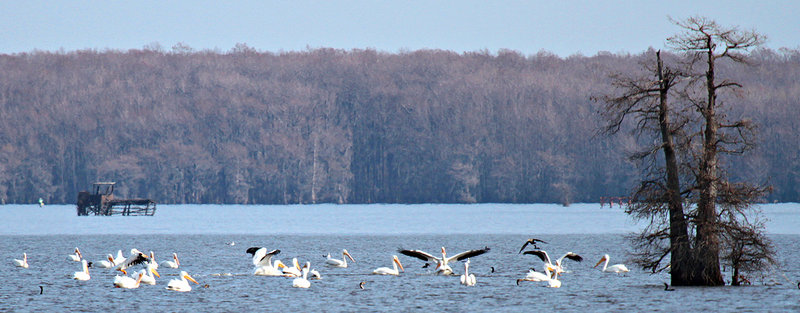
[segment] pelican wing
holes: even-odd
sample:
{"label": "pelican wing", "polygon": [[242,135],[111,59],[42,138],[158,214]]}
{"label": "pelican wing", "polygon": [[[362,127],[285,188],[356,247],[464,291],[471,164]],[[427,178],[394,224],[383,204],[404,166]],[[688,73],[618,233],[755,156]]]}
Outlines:
{"label": "pelican wing", "polygon": [[404,255],[417,258],[423,260],[423,261],[434,262],[441,262],[441,259],[434,256],[426,252],[418,250],[407,250],[399,249],[398,252]]}
{"label": "pelican wing", "polygon": [[581,256],[572,252],[568,252],[558,260],[559,264],[565,258],[579,262],[580,262],[584,259]]}
{"label": "pelican wing", "polygon": [[148,257],[141,253],[139,253],[135,255],[127,258],[124,262],[118,265],[115,269],[119,270],[126,269],[133,266],[141,264],[143,264],[148,261]]}
{"label": "pelican wing", "polygon": [[252,262],[256,266],[271,266],[271,258],[275,255],[279,254],[281,251],[277,249],[267,252],[267,248],[259,248],[254,254]]}
{"label": "pelican wing", "polygon": [[526,251],[522,254],[534,255],[538,257],[544,262],[548,264],[552,264],[550,260],[549,255],[543,250],[534,250],[532,251]]}
{"label": "pelican wing", "polygon": [[246,253],[250,254],[254,256],[257,251],[261,249],[266,249],[263,247],[251,247],[246,250]]}
{"label": "pelican wing", "polygon": [[447,258],[448,262],[454,260],[459,261],[472,257],[476,256],[481,255],[490,251],[490,247],[485,247],[484,249],[474,250],[470,250],[463,252],[457,254]]}

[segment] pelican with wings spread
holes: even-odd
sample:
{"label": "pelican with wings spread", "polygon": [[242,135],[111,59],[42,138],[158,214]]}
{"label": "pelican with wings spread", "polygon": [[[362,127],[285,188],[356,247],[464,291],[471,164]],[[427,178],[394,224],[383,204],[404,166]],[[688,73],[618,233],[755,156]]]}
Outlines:
{"label": "pelican with wings spread", "polygon": [[441,247],[442,257],[436,257],[426,252],[418,250],[404,250],[402,249],[398,250],[401,254],[417,258],[427,262],[435,262],[436,266],[435,273],[439,275],[453,275],[453,270],[448,264],[453,261],[460,261],[486,253],[490,251],[489,246],[482,249],[465,251],[447,258],[445,247]]}

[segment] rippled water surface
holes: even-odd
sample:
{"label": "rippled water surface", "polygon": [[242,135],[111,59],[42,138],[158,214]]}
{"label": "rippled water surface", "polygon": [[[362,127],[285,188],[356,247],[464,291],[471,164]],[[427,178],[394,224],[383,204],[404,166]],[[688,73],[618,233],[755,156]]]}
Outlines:
{"label": "rippled water surface", "polygon": [[[104,311],[127,309],[135,311],[357,311],[491,311],[526,312],[556,309],[602,311],[674,311],[688,308],[718,311],[800,311],[800,292],[795,285],[800,278],[800,223],[797,204],[765,205],[768,230],[778,249],[780,266],[754,278],[753,287],[683,288],[664,292],[662,282],[668,282],[666,274],[651,275],[629,264],[632,272],[624,275],[606,274],[592,267],[605,252],[612,256],[611,263],[626,262],[630,248],[623,235],[642,226],[629,220],[619,209],[602,208],[591,203],[570,206],[485,204],[481,205],[325,205],[303,206],[160,206],[154,217],[77,217],[73,206],[1,206],[0,253],[4,260],[0,266],[0,311],[53,311],[57,310]],[[114,273],[106,269],[91,269],[92,280],[82,282],[71,280],[72,273],[80,269],[80,265],[65,258],[78,246],[89,261],[100,261],[106,254],[135,247],[144,251],[153,251],[161,262],[174,252],[181,258],[181,268],[194,276],[203,286],[194,285],[190,293],[165,291],[166,282],[177,275],[179,269],[160,268],[161,277],[155,286],[144,285],[138,289],[128,290],[112,288]],[[398,248],[419,249],[436,254],[445,245],[449,254],[490,246],[491,252],[471,259],[470,270],[477,275],[478,284],[474,287],[461,286],[457,277],[432,276],[420,260],[399,256],[407,271],[396,277],[370,275],[374,268],[391,265],[391,258]],[[253,276],[249,255],[244,252],[249,246],[263,246],[282,250],[277,257],[287,262],[294,256],[320,270],[323,277],[306,290],[291,288],[291,278]],[[532,266],[541,269],[541,261],[516,253],[525,239],[533,236],[550,242],[542,247],[557,256],[571,250],[585,257],[584,263],[567,263],[569,272],[562,277],[563,286],[558,289],[545,288],[541,283],[514,284]],[[344,247],[357,259],[347,269],[323,267],[324,253],[339,254]],[[10,259],[19,258],[27,251],[30,269],[14,268]],[[460,275],[464,267],[460,261],[452,266]],[[357,288],[363,280],[366,289]]]}

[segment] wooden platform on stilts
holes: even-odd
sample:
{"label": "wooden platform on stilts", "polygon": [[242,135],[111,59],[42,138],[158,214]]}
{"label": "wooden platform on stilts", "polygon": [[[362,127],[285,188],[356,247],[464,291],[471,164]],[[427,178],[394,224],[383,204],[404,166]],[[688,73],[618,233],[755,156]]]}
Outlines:
{"label": "wooden platform on stilts", "polygon": [[98,182],[93,184],[93,192],[84,191],[78,192],[77,207],[77,214],[80,216],[97,215],[108,216],[116,215],[131,216],[151,216],[155,214],[156,208],[156,202],[150,199],[115,199],[113,193],[115,182]]}

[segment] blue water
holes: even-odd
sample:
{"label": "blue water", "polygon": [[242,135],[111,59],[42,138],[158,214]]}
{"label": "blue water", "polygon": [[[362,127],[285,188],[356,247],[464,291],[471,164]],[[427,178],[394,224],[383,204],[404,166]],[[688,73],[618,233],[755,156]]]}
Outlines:
{"label": "blue water", "polygon": [[[628,263],[632,271],[626,275],[605,274],[592,267],[605,252],[612,256],[611,263],[626,262],[631,250],[623,235],[641,228],[643,224],[632,221],[618,208],[601,208],[595,204],[576,204],[571,206],[484,204],[476,205],[294,205],[286,206],[160,205],[154,217],[76,217],[74,206],[0,205],[0,254],[4,260],[0,266],[0,311],[51,311],[60,310],[101,311],[117,310],[186,312],[193,311],[408,311],[433,310],[450,312],[489,311],[529,312],[540,308],[591,311],[673,311],[692,306],[692,310],[735,311],[800,311],[800,292],[795,285],[800,278],[800,241],[800,207],[796,204],[765,205],[761,208],[768,219],[767,230],[777,247],[779,265],[752,276],[753,286],[710,288],[679,288],[671,292],[663,291],[662,282],[669,281],[666,273],[651,275]],[[115,273],[106,269],[91,269],[92,280],[83,283],[70,279],[80,265],[65,258],[78,246],[89,261],[100,261],[106,254],[135,247],[143,251],[153,251],[161,262],[174,252],[181,257],[181,267],[208,288],[196,285],[189,294],[165,291],[167,281],[180,271],[161,268],[157,285],[124,290],[111,287]],[[477,275],[477,287],[461,287],[457,277],[432,276],[420,260],[399,255],[407,271],[398,277],[370,276],[372,269],[390,265],[391,256],[400,248],[437,252],[445,245],[449,254],[490,246],[491,252],[471,259],[470,270]],[[321,271],[324,277],[307,290],[291,288],[291,278],[253,276],[249,255],[244,250],[251,246],[265,246],[283,251],[277,257],[286,262],[296,257]],[[541,262],[516,252],[529,236],[549,241],[542,247],[558,257],[569,250],[581,254],[586,260],[580,263],[569,262],[560,289],[545,288],[541,283],[514,284],[532,266],[541,269]],[[345,269],[322,267],[324,253],[338,254],[345,247],[357,260]],[[27,251],[30,269],[14,268],[10,259],[19,258]],[[464,269],[460,262],[452,266],[459,275]],[[366,282],[364,291],[357,287],[360,281]]]}

